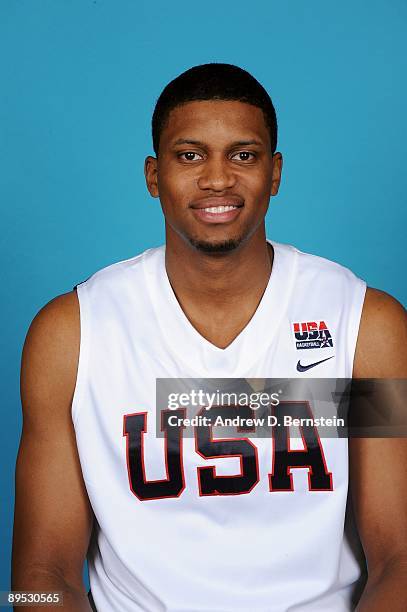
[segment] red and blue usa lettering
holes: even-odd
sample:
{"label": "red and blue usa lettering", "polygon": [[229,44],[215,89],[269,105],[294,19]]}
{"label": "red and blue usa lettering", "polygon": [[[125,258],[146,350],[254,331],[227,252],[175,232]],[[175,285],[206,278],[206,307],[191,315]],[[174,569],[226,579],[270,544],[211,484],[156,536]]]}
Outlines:
{"label": "red and blue usa lettering", "polygon": [[306,322],[293,322],[293,331],[296,343],[296,348],[299,349],[325,348],[326,347],[330,348],[333,347],[333,340],[330,332],[325,322],[325,321],[310,321]]}

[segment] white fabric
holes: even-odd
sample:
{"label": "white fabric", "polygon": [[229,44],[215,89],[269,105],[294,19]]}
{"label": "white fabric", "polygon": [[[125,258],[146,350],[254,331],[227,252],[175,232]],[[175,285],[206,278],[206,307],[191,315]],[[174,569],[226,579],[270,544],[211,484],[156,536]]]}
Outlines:
{"label": "white fabric", "polygon": [[[298,251],[294,247],[270,241],[276,254],[269,282],[253,318],[229,347],[221,350],[202,337],[186,318],[170,285],[165,268],[165,246],[149,249],[136,257],[104,268],[77,286],[81,315],[81,341],[79,367],[72,412],[82,471],[97,523],[88,558],[91,589],[98,612],[156,611],[181,612],[306,612],[352,610],[351,595],[361,574],[360,564],[344,528],[348,488],[348,450],[346,438],[325,438],[322,442],[326,463],[333,479],[333,491],[309,491],[307,468],[293,469],[294,491],[270,491],[268,475],[271,470],[271,439],[252,439],[258,450],[259,482],[248,494],[199,496],[197,466],[215,465],[219,475],[240,474],[239,457],[207,459],[198,454],[190,437],[183,440],[184,490],[178,497],[140,501],[130,488],[123,428],[124,415],[147,412],[147,431],[144,435],[144,457],[147,480],[165,479],[164,440],[155,436],[155,407],[156,378],[236,378],[311,377],[350,378],[366,284],[349,270],[331,261]],[[324,321],[333,337],[333,348],[297,349],[293,333],[293,322]],[[305,373],[297,372],[296,361],[315,362],[334,354],[334,358]],[[347,529],[353,534],[351,521]]]}

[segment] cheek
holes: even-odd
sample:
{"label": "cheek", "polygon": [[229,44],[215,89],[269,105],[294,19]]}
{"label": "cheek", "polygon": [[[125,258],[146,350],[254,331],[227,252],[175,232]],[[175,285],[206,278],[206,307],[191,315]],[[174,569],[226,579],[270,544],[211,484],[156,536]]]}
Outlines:
{"label": "cheek", "polygon": [[169,164],[158,173],[158,186],[161,197],[171,203],[174,199],[178,202],[187,199],[187,194],[191,192],[196,184],[196,180],[192,173],[180,172],[178,168],[173,167]]}
{"label": "cheek", "polygon": [[177,180],[177,176],[172,173],[169,175],[163,176],[158,181],[159,198],[164,215],[169,220],[173,220],[174,224],[176,219],[180,220],[186,215],[189,204],[193,199],[196,194],[189,181],[187,182],[183,176],[182,180]]}
{"label": "cheek", "polygon": [[257,172],[249,176],[245,176],[245,189],[247,192],[250,200],[258,202],[260,204],[262,203],[267,204],[271,195],[272,181],[271,174],[266,174],[262,172]]}

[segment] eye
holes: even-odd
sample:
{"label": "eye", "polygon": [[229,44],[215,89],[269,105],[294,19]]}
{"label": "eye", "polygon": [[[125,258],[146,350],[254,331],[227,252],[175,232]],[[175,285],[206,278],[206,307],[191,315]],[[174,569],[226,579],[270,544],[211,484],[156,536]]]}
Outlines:
{"label": "eye", "polygon": [[202,159],[202,156],[200,154],[190,151],[186,152],[184,152],[180,154],[179,153],[179,158],[180,158],[184,161],[197,161],[200,159]]}
{"label": "eye", "polygon": [[242,161],[244,162],[249,161],[253,161],[255,157],[256,156],[252,153],[248,151],[241,151],[237,153],[235,153],[232,157],[232,159],[236,159],[237,157],[237,161]]}

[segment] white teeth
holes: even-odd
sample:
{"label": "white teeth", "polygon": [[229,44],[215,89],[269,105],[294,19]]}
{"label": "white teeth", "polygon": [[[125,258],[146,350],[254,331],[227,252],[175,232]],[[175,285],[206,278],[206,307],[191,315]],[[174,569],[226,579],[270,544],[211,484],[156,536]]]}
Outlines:
{"label": "white teeth", "polygon": [[218,213],[222,213],[227,212],[236,208],[238,207],[236,206],[217,206],[219,207],[214,207],[204,208],[203,210],[207,211],[208,212],[217,214]]}

